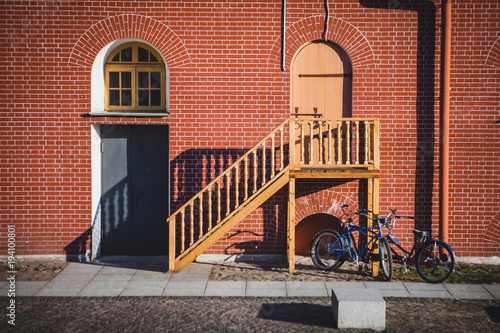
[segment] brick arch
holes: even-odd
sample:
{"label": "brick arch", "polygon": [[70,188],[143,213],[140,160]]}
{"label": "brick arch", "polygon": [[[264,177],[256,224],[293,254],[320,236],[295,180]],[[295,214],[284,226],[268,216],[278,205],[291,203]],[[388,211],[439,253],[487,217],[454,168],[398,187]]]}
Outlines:
{"label": "brick arch", "polygon": [[86,31],[79,39],[73,48],[69,60],[69,64],[87,67],[91,67],[98,53],[108,44],[119,39],[130,38],[135,38],[143,40],[152,44],[163,54],[169,68],[181,67],[191,64],[191,60],[188,52],[185,46],[179,37],[166,25],[149,17],[133,14],[126,14],[107,18],[95,24]]}
{"label": "brick arch", "polygon": [[500,245],[498,241],[500,238],[500,211],[499,211],[492,220],[489,224],[484,233],[484,242],[487,243],[488,247],[493,248],[491,249],[495,251],[495,255],[498,255],[498,251],[500,250]]}
{"label": "brick arch", "polygon": [[343,203],[349,204],[349,210],[353,210],[358,208],[358,202],[350,198],[343,194],[337,192],[333,189],[327,189],[329,190],[318,191],[296,199],[296,219],[295,217],[296,225],[309,216],[317,214],[328,214],[339,218],[343,215],[341,207]]}
{"label": "brick arch", "polygon": [[[329,20],[328,28],[324,38],[341,46],[348,54],[351,60],[353,68],[376,66],[375,56],[373,50],[366,37],[353,25],[341,19],[333,18]],[[285,33],[286,37],[285,44],[286,48],[285,59],[285,67],[287,71],[290,69],[291,61],[298,50],[305,44],[311,41],[323,39],[324,25],[324,16],[313,16],[301,20],[294,23],[287,28]],[[273,45],[269,55],[268,64],[268,68],[278,70],[280,69],[281,59],[281,42],[279,36]]]}
{"label": "brick arch", "polygon": [[485,65],[489,67],[500,68],[500,37],[497,38],[497,39],[490,49],[486,58]]}

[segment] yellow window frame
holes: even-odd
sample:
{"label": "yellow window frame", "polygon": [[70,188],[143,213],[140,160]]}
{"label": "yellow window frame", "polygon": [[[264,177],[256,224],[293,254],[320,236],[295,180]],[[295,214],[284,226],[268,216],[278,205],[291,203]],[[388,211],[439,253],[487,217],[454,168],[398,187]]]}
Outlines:
{"label": "yellow window frame", "polygon": [[[158,111],[166,111],[166,70],[161,55],[148,45],[134,42],[124,44],[115,49],[108,57],[105,66],[105,111]],[[110,72],[131,72],[131,88],[116,88],[110,87]],[[138,80],[139,72],[147,72],[151,78],[151,73],[156,72],[160,72],[160,88],[140,88]],[[131,90],[131,106],[114,105],[110,105],[110,90],[119,90],[121,95],[122,90]],[[151,90],[159,90],[161,95],[161,104],[158,106],[139,106],[139,90],[148,90],[149,99],[148,103],[151,104]],[[130,47],[132,48],[132,61],[122,61],[120,56],[120,61],[112,61],[115,56],[123,50]],[[138,56],[140,47],[149,51],[148,58],[149,60],[153,54],[158,62],[145,61],[139,62]]]}

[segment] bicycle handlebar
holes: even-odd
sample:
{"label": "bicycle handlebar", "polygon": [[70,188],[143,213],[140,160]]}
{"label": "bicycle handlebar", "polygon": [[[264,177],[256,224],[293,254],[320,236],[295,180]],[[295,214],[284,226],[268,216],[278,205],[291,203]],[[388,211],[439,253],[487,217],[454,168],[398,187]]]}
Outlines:
{"label": "bicycle handlebar", "polygon": [[[391,209],[389,213],[386,217],[382,217],[376,216],[372,218],[366,214],[374,212],[366,209],[361,209],[355,210],[350,213],[346,213],[345,208],[350,206],[344,203],[341,207],[344,214],[350,218],[353,214],[362,215],[371,220],[375,220],[380,223],[381,223],[389,229],[389,234],[391,233],[397,219],[401,218],[416,219],[412,216],[398,215],[396,213],[396,209]],[[393,215],[395,219],[391,219],[391,215]]]}
{"label": "bicycle handlebar", "polygon": [[401,218],[415,219],[413,220],[417,219],[416,218],[412,216],[396,215],[395,213],[394,216],[396,219]]}

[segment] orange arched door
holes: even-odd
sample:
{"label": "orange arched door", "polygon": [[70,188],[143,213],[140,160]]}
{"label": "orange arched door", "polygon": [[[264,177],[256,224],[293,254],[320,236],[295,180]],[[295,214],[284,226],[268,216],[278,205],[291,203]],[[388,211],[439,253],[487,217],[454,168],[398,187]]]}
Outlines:
{"label": "orange arched door", "polygon": [[351,109],[352,101],[352,70],[350,60],[344,50],[337,45],[321,41],[309,43],[299,50],[294,58],[291,73],[291,114],[312,114],[317,113],[326,118],[331,118],[351,117],[352,113]]}

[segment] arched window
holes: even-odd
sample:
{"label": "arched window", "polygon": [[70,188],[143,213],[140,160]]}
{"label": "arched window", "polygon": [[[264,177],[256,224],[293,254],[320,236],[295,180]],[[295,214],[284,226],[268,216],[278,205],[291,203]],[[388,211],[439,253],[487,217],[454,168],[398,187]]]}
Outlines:
{"label": "arched window", "polygon": [[148,45],[134,42],[121,45],[113,51],[107,59],[105,65],[105,111],[166,111],[166,74],[165,65],[160,54]]}

